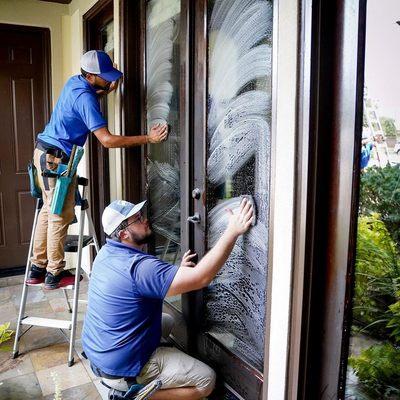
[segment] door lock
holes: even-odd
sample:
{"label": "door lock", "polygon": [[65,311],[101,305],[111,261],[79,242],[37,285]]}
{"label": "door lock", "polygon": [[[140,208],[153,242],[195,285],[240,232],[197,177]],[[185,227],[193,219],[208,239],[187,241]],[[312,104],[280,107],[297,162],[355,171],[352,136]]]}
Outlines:
{"label": "door lock", "polygon": [[196,224],[196,223],[200,223],[201,218],[199,213],[195,213],[194,215],[188,217],[187,220],[189,222]]}

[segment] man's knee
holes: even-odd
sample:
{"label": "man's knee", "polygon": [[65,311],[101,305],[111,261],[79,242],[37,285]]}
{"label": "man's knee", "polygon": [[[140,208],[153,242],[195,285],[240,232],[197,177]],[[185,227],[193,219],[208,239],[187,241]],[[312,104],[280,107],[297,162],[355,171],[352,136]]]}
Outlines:
{"label": "man's knee", "polygon": [[203,376],[198,385],[197,388],[203,397],[207,397],[211,394],[215,387],[216,381],[216,374],[214,370],[209,367],[207,371]]}
{"label": "man's knee", "polygon": [[166,340],[169,336],[175,324],[175,322],[174,318],[170,315],[166,313],[162,313],[162,337]]}

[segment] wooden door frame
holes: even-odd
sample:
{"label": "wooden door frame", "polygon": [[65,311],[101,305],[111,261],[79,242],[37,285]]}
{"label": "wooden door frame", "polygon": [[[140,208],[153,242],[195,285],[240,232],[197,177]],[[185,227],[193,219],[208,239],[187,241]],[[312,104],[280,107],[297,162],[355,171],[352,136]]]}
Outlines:
{"label": "wooden door frame", "polygon": [[291,327],[287,381],[287,399],[343,399],[349,343],[357,228],[359,182],[359,149],[361,144],[365,38],[366,0],[350,0],[326,2],[318,0],[305,0],[303,4],[301,82],[299,93],[298,126],[299,135],[297,151],[299,163],[297,171],[296,198],[295,242]]}
{"label": "wooden door frame", "polygon": [[[142,117],[145,99],[143,89],[145,82],[143,68],[145,57],[144,32],[145,27],[143,14],[144,8],[141,1],[119,0],[120,9],[121,67],[124,76],[121,86],[122,97],[121,100],[121,132],[127,136],[139,135],[145,132],[145,122]],[[136,203],[142,200],[142,195],[145,191],[145,171],[143,163],[145,152],[144,146],[136,146],[136,147],[124,149],[123,158],[122,174],[123,180],[123,195],[126,200]]]}
{"label": "wooden door frame", "polygon": [[[97,237],[103,242],[105,241],[105,234],[102,228],[101,220],[101,216],[104,209],[110,202],[110,192],[109,163],[108,150],[91,134],[88,141],[89,155],[89,173],[90,203],[93,221]],[[113,20],[113,0],[100,0],[88,11],[83,16],[83,36],[84,52],[93,49],[99,48],[98,37],[95,32],[99,26],[103,26]],[[104,101],[102,98],[101,102],[104,109]]]}
{"label": "wooden door frame", "polygon": [[[23,32],[36,33],[40,34],[43,46],[43,52],[42,56],[43,64],[43,81],[44,85],[43,90],[44,120],[46,125],[50,118],[52,107],[52,92],[51,90],[52,86],[51,63],[51,36],[50,29],[42,27],[22,25],[3,22],[1,22],[0,27],[19,32]],[[10,276],[19,275],[25,273],[26,265],[22,266],[10,267],[0,269],[0,278]]]}

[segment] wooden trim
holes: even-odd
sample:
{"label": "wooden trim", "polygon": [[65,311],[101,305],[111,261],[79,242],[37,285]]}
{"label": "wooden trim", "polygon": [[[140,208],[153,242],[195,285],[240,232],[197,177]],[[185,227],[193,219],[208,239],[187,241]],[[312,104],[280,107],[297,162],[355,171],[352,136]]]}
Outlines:
{"label": "wooden trim", "polygon": [[307,208],[309,181],[309,154],[310,138],[308,134],[310,130],[310,99],[311,84],[310,79],[311,49],[311,36],[312,10],[310,1],[304,1],[301,8],[300,27],[301,32],[299,36],[300,40],[299,47],[300,51],[299,74],[298,105],[297,109],[298,119],[297,129],[298,135],[296,147],[297,161],[295,184],[294,239],[291,314],[289,338],[287,385],[286,395],[288,399],[297,399],[299,383],[301,378],[300,359],[301,348],[304,342],[302,338],[302,325],[303,303],[306,299],[303,294],[307,286],[305,278],[305,258],[309,251],[306,236],[307,223],[312,225],[311,217],[308,217]]}
{"label": "wooden trim", "polygon": [[20,275],[24,275],[26,270],[26,266],[18,266],[16,267],[0,268],[0,279],[8,277],[16,276]]}
{"label": "wooden trim", "polygon": [[[121,100],[121,121],[122,127],[121,131],[123,135],[132,136],[137,135],[144,131],[141,115],[143,108],[143,84],[144,46],[142,8],[140,1],[133,2],[129,0],[120,0],[121,42],[121,67],[124,74],[124,78],[121,85],[121,91],[122,95]],[[124,149],[123,156],[122,176],[123,178],[123,195],[126,200],[136,203],[142,199],[142,193],[144,170],[143,162],[144,158],[144,150],[141,146]]]}
{"label": "wooden trim", "polygon": [[358,53],[357,58],[359,62],[356,65],[357,70],[355,119],[354,158],[352,178],[351,218],[350,225],[346,281],[342,338],[341,355],[338,388],[338,395],[339,399],[345,399],[345,389],[351,331],[354,292],[355,278],[355,265],[357,253],[357,242],[358,220],[359,204],[360,182],[360,160],[361,156],[360,152],[362,139],[363,111],[364,80],[365,66],[365,49],[366,27],[367,13],[366,0],[361,0],[358,18],[358,24],[359,28],[358,35]]}
{"label": "wooden trim", "polygon": [[[139,11],[138,9],[140,34],[139,33],[140,42],[139,53],[140,57],[139,61],[140,65],[138,77],[140,78],[140,128],[140,132],[146,134],[149,127],[147,125],[147,92],[146,61],[147,63],[146,54],[146,4],[147,0],[139,1]],[[147,192],[147,146],[141,146],[141,159],[146,161],[141,163],[141,189],[142,197],[146,196]]]}
{"label": "wooden trim", "polygon": [[[82,16],[84,23],[89,23],[95,19],[99,18],[100,15],[105,12],[106,8],[113,4],[113,0],[99,0]],[[88,43],[84,41],[84,45]],[[112,16],[111,14],[111,19],[108,20],[112,20]],[[109,14],[108,11],[107,14]]]}
{"label": "wooden trim", "polygon": [[51,36],[50,29],[46,28],[42,28],[43,41],[44,45],[44,51],[43,60],[45,60],[43,67],[43,72],[45,83],[45,88],[44,90],[46,106],[45,109],[47,113],[45,117],[48,122],[50,119],[52,107],[52,89],[51,91],[52,86],[51,61]]}
{"label": "wooden trim", "polygon": [[[311,33],[303,42],[306,47],[303,62],[311,55],[311,65],[303,64],[300,130],[301,134],[298,146],[299,163],[297,177],[298,186],[297,195],[294,281],[295,285],[293,290],[288,393],[291,399],[320,399],[343,398],[343,385],[339,382],[345,375],[349,331],[347,327],[349,312],[348,300],[351,293],[351,284],[348,279],[353,270],[355,250],[357,187],[359,170],[357,152],[362,120],[362,104],[365,25],[365,0],[347,0],[340,2],[322,2],[314,0],[306,2],[306,7],[303,11],[306,19],[304,33]],[[310,74],[309,82],[306,74]]]}
{"label": "wooden trim", "polygon": [[273,8],[272,57],[272,92],[271,101],[272,105],[271,114],[270,169],[270,186],[268,240],[268,256],[267,265],[268,271],[267,275],[266,290],[265,322],[264,331],[264,364],[263,375],[262,400],[267,399],[268,395],[268,384],[270,344],[271,307],[272,303],[272,291],[273,265],[273,253],[275,221],[274,216],[275,193],[276,181],[275,177],[276,155],[276,126],[277,104],[278,61],[279,2],[273,2]]}
{"label": "wooden trim", "polygon": [[[191,224],[186,227],[190,239],[189,246],[198,254],[199,260],[205,253],[206,211],[204,202],[206,190],[205,169],[206,161],[206,101],[207,79],[206,73],[207,67],[207,0],[197,0],[188,2],[188,36],[187,66],[189,76],[188,83],[189,98],[188,103],[188,131],[186,135],[186,176],[188,180],[188,187],[185,191],[184,203],[188,212],[192,215],[196,212],[200,213],[201,222],[197,224]],[[198,353],[197,343],[203,306],[203,290],[182,295],[182,311],[187,322],[188,336],[187,350],[194,354]],[[201,199],[195,201],[191,197],[191,191],[195,188],[199,188],[202,193]]]}

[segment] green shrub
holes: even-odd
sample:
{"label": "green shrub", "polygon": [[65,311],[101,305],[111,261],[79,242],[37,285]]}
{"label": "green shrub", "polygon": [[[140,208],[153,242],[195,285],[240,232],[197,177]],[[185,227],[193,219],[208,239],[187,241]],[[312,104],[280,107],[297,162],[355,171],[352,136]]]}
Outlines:
{"label": "green shrub", "polygon": [[360,198],[360,213],[367,216],[373,213],[379,213],[389,232],[400,249],[400,168],[397,166],[387,166],[383,168],[377,167],[367,168],[361,175]]}
{"label": "green shrub", "polygon": [[349,363],[353,369],[367,392],[378,399],[397,399],[400,394],[400,351],[389,342],[384,344],[376,345],[362,351],[360,357],[349,357]]}
{"label": "green shrub", "polygon": [[397,301],[397,302],[389,306],[389,321],[387,325],[387,327],[391,329],[391,331],[390,336],[394,338],[394,340],[398,343],[400,343],[400,301]]}
{"label": "green shrub", "polygon": [[357,250],[354,305],[353,303],[353,323],[362,331],[374,336],[386,338],[389,334],[387,325],[393,316],[388,314],[389,306],[398,300],[396,295],[400,289],[400,270],[398,250],[385,225],[379,218],[377,213],[370,216],[360,216],[358,226]]}

